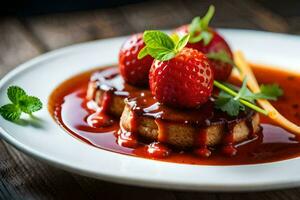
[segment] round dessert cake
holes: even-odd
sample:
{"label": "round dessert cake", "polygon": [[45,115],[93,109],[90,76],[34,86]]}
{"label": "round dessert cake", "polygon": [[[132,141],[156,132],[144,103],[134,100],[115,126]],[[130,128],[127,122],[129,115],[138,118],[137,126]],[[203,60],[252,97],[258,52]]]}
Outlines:
{"label": "round dessert cake", "polygon": [[119,73],[117,68],[109,68],[98,72],[94,73],[91,79],[88,87],[87,98],[96,102],[99,107],[106,107],[107,112],[116,117],[121,117],[120,124],[121,129],[119,133],[119,137],[123,134],[122,138],[129,138],[128,135],[145,139],[150,142],[159,142],[173,146],[180,149],[210,147],[221,145],[226,148],[255,136],[260,129],[258,113],[248,109],[234,118],[221,111],[214,108],[214,99],[210,98],[208,102],[196,109],[179,109],[166,106],[158,102],[149,90],[135,87],[125,83]]}

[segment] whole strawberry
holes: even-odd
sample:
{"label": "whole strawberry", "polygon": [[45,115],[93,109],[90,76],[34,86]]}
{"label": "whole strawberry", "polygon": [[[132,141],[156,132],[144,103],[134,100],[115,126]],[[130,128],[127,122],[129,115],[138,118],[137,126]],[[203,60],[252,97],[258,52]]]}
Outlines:
{"label": "whole strawberry", "polygon": [[139,51],[145,47],[145,45],[143,41],[143,34],[136,34],[128,38],[122,46],[119,53],[119,64],[120,72],[122,76],[126,82],[136,86],[140,86],[144,87],[148,85],[149,80],[148,77],[149,71],[153,61],[153,59],[151,56],[147,56],[142,59],[137,58]]}
{"label": "whole strawberry", "polygon": [[207,102],[212,93],[214,76],[210,63],[206,56],[202,53],[194,49],[188,48],[184,48],[189,38],[189,34],[185,36],[180,40],[176,37],[171,38],[163,32],[157,31],[145,31],[144,36],[144,40],[147,46],[140,52],[139,57],[142,57],[148,54],[155,58],[150,70],[149,77],[150,90],[159,102],[175,107],[188,108],[195,108]]}
{"label": "whole strawberry", "polygon": [[190,38],[188,43],[186,47],[197,49],[197,50],[202,52],[207,55],[211,62],[212,67],[215,71],[215,79],[218,80],[223,80],[221,81],[227,80],[231,73],[233,66],[233,55],[231,50],[229,46],[222,36],[216,31],[208,26],[209,22],[214,14],[214,7],[211,5],[207,13],[202,19],[199,17],[194,18],[190,25],[184,25],[176,29],[175,32],[180,35],[185,35],[188,33],[190,34]]}

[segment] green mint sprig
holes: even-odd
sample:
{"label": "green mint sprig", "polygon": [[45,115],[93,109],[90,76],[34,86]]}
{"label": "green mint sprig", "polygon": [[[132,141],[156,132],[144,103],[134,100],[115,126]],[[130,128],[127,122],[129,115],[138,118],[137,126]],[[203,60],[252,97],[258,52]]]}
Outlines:
{"label": "green mint sprig", "polygon": [[283,90],[280,88],[278,84],[262,84],[260,87],[260,91],[262,92],[254,94],[255,95],[257,99],[261,99],[276,100],[281,96],[284,94]]}
{"label": "green mint sprig", "polygon": [[217,97],[215,104],[216,108],[221,110],[231,116],[237,116],[240,111],[244,111],[247,106],[252,109],[265,115],[269,114],[267,111],[255,105],[255,100],[261,99],[276,100],[278,97],[283,95],[283,91],[277,84],[267,85],[260,85],[261,93],[252,93],[247,87],[247,78],[245,78],[243,82],[242,87],[237,91],[229,85],[224,84],[214,80],[214,86],[221,90]]}
{"label": "green mint sprig", "polygon": [[19,119],[20,119],[22,113],[26,113],[27,114],[32,115],[32,113],[37,111],[41,109],[43,105],[41,101],[36,97],[27,95],[25,91],[21,88],[17,86],[10,86],[7,90],[7,95],[11,103],[4,105],[0,107],[0,115],[5,119],[11,121],[15,121]]}
{"label": "green mint sprig", "polygon": [[140,51],[138,55],[138,59],[141,59],[148,55],[149,55],[158,60],[164,61],[169,60],[175,57],[177,53],[181,51],[186,45],[189,40],[189,34],[186,35],[181,38],[179,38],[179,36],[175,34],[171,36],[170,36],[163,32],[156,30],[149,30],[144,32],[143,36],[144,44],[145,42],[145,47]]}
{"label": "green mint sprig", "polygon": [[195,43],[203,40],[205,46],[209,44],[213,37],[213,35],[209,30],[209,23],[211,20],[215,12],[215,7],[212,5],[211,4],[206,14],[203,18],[197,17],[194,18],[189,26],[189,31],[190,37],[189,42],[191,43]]}

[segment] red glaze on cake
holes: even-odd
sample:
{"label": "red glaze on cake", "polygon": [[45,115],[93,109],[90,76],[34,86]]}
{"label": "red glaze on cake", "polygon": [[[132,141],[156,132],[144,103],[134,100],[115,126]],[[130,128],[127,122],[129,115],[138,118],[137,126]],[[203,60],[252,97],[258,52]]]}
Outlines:
{"label": "red glaze on cake", "polygon": [[[218,145],[209,149],[205,148],[188,149],[181,151],[163,143],[153,143],[145,138],[139,136],[135,139],[133,136],[130,144],[127,136],[124,141],[128,142],[128,146],[135,146],[134,148],[130,148],[120,145],[119,118],[108,113],[114,121],[111,126],[101,127],[90,126],[87,120],[89,116],[94,114],[97,107],[88,99],[86,99],[88,82],[96,82],[99,84],[99,73],[106,77],[111,77],[104,81],[103,88],[98,85],[98,89],[105,88],[109,91],[107,85],[113,86],[122,90],[114,89],[109,108],[113,105],[112,100],[117,96],[124,99],[129,93],[124,92],[123,89],[133,87],[121,81],[117,72],[117,68],[109,68],[96,73],[90,81],[91,72],[81,74],[65,82],[56,89],[50,97],[49,106],[49,110],[55,119],[63,128],[76,137],[83,141],[98,147],[104,149],[124,154],[148,158],[171,162],[195,164],[214,165],[227,165],[250,164],[270,162],[297,157],[300,153],[300,144],[293,135],[278,127],[271,125],[269,120],[261,115],[261,119],[263,130],[253,135],[250,134],[248,139],[241,143],[236,143],[232,145],[225,145],[224,148]],[[291,86],[295,86],[299,84],[300,78],[295,75],[273,69],[260,67],[254,69],[257,79],[263,83],[271,83],[275,79],[286,92],[286,96],[273,104],[283,114],[296,123],[300,123],[300,119],[298,116],[298,108],[299,96],[297,96],[298,91],[291,90]],[[205,140],[205,132],[199,132],[197,140],[199,144],[203,144]],[[162,131],[166,126],[159,120],[155,120]],[[226,152],[236,152],[236,155],[232,157],[224,156]],[[224,139],[225,143],[231,140],[230,134]],[[210,155],[210,159],[203,159],[202,155]],[[147,115],[153,116],[149,109]],[[269,77],[264,76],[265,73],[270,73]],[[250,120],[244,122],[249,124]],[[135,94],[142,94],[140,91]],[[163,136],[160,140],[165,140]],[[107,74],[115,74],[112,76]]]}
{"label": "red glaze on cake", "polygon": [[[188,109],[180,109],[161,104],[149,90],[141,89],[124,82],[116,68],[110,68],[93,74],[89,84],[87,98],[94,101],[109,114],[121,119],[120,122],[121,128],[117,135],[118,144],[127,147],[135,148],[138,143],[138,138],[146,139],[149,142],[161,142],[160,146],[166,145],[172,146],[178,149],[194,149],[195,153],[201,156],[210,156],[210,148],[220,144],[227,155],[235,155],[235,151],[234,144],[256,136],[256,133],[260,130],[258,114],[250,110],[241,114],[237,117],[231,117],[224,113],[215,109],[213,104],[214,99],[210,98],[207,102],[198,108]],[[110,103],[105,102],[107,94],[109,95]],[[152,152],[156,149],[155,147]]]}

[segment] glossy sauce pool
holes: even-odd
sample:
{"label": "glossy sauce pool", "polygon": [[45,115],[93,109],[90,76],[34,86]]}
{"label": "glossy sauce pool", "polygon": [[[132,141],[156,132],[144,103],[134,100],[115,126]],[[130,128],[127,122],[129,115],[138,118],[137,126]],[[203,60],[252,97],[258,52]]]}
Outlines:
{"label": "glossy sauce pool", "polygon": [[[114,123],[110,126],[99,128],[91,127],[87,122],[87,117],[95,112],[87,108],[86,93],[91,74],[96,70],[92,70],[78,75],[64,82],[51,94],[49,102],[49,111],[57,122],[61,126],[72,135],[81,140],[96,147],[110,151],[123,154],[140,157],[170,162],[203,165],[231,165],[254,164],[278,161],[293,158],[300,156],[300,143],[295,136],[279,127],[271,124],[266,117],[261,116],[261,125],[263,129],[258,135],[256,139],[250,140],[236,145],[237,154],[231,157],[225,156],[216,150],[209,158],[202,158],[188,151],[174,151],[168,156],[164,158],[154,158],[148,154],[145,145],[140,145],[136,148],[128,148],[118,145],[116,135],[119,129],[119,123],[118,119],[114,119]],[[296,124],[300,124],[300,75],[296,75],[289,72],[278,70],[274,68],[259,66],[252,66],[259,83],[276,83],[280,85],[284,91],[284,95],[277,101],[272,103],[281,113]]]}

